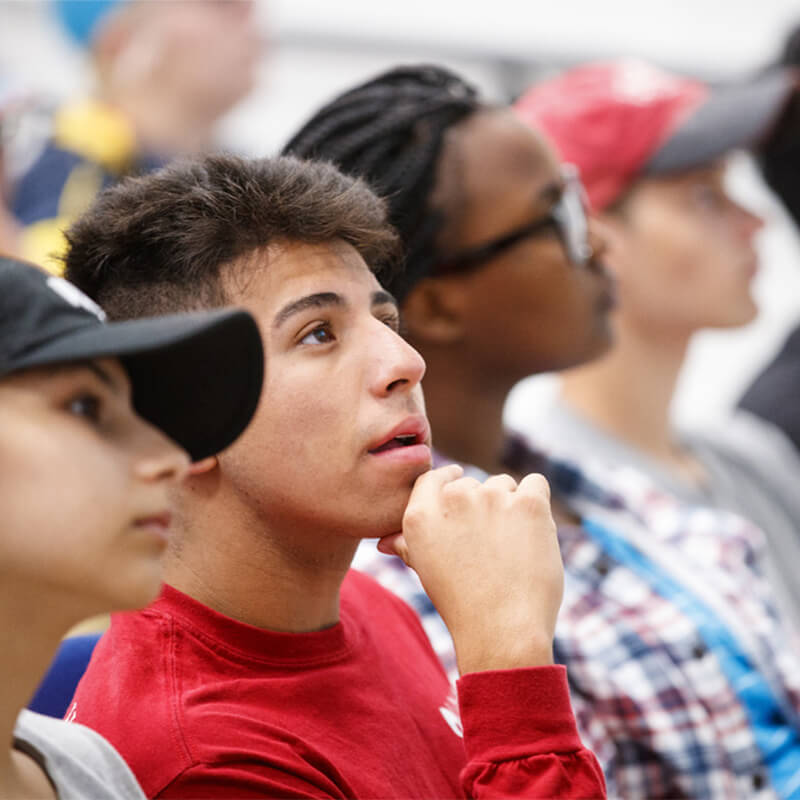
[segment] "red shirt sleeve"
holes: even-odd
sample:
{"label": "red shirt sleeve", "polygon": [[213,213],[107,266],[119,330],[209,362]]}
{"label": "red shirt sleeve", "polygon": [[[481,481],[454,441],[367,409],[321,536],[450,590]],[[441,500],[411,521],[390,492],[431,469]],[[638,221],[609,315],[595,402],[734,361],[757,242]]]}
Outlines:
{"label": "red shirt sleeve", "polygon": [[462,786],[467,797],[482,800],[489,798],[606,798],[604,775],[594,754],[582,746],[570,702],[565,669],[562,665],[533,668],[483,672],[467,674],[458,681],[459,702],[468,762],[461,774]]}

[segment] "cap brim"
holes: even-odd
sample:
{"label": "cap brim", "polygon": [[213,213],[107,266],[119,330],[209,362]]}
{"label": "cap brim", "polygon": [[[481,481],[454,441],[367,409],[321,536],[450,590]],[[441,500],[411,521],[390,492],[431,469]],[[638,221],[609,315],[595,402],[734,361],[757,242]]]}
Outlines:
{"label": "cap brim", "polygon": [[98,325],[58,337],[49,345],[38,348],[34,356],[16,366],[32,367],[106,357],[119,357],[129,374],[133,389],[133,403],[138,413],[187,450],[194,461],[218,453],[232,443],[247,426],[258,404],[263,378],[264,360],[261,340],[256,323],[246,311],[220,310],[208,312],[197,312]]}
{"label": "cap brim", "polygon": [[645,170],[649,175],[691,169],[711,163],[732,150],[751,146],[768,133],[778,118],[796,83],[796,79],[789,71],[777,70],[763,74],[753,81],[714,88],[704,102],[680,124],[649,160]]}

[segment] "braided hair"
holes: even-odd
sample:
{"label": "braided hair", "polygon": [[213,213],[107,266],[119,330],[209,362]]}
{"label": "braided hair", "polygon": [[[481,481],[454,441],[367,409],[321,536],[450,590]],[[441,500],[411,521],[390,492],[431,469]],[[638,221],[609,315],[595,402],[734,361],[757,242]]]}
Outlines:
{"label": "braided hair", "polygon": [[483,107],[474,87],[442,67],[424,65],[395,68],[342,94],[317,112],[289,141],[282,152],[304,158],[331,161],[345,173],[364,178],[388,204],[390,221],[400,233],[405,251],[405,270],[384,276],[387,286],[401,302],[417,281],[432,271],[436,260],[435,239],[443,223],[443,213],[429,207],[444,137],[451,126]]}

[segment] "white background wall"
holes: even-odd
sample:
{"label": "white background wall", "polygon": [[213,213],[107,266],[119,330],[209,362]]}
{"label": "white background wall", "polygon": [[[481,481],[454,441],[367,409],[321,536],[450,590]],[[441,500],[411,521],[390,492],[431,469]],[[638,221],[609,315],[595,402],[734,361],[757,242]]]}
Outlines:
{"label": "white background wall", "polygon": [[[553,68],[587,58],[622,55],[641,55],[668,67],[714,79],[737,76],[762,66],[774,56],[791,24],[800,22],[800,2],[793,0],[495,0],[486,3],[466,0],[404,0],[390,3],[377,0],[268,0],[259,6],[259,20],[266,38],[259,84],[251,97],[231,113],[220,128],[220,140],[228,148],[256,155],[274,152],[311,111],[339,90],[400,61],[430,60],[444,63],[464,73],[496,100],[521,87],[536,69]],[[800,244],[797,234],[744,160],[736,166],[732,180],[735,191],[770,220],[759,244],[764,262],[755,287],[762,309],[758,321],[734,332],[707,332],[697,338],[682,378],[675,413],[682,422],[701,423],[720,414],[779,343],[788,327],[800,317]],[[56,100],[87,88],[85,57],[62,36],[42,0],[0,0],[0,75],[14,74],[18,80]],[[547,381],[525,381],[513,394],[507,411],[511,421],[530,415],[550,392]]]}

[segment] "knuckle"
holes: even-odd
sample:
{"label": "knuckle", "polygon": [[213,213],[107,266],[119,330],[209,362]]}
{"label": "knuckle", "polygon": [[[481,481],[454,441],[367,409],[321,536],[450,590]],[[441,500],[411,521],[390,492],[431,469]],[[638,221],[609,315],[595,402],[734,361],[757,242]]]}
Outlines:
{"label": "knuckle", "polygon": [[403,529],[423,526],[427,517],[427,512],[423,507],[416,505],[407,507],[407,508],[403,516]]}
{"label": "knuckle", "polygon": [[515,504],[522,510],[528,513],[533,514],[540,515],[544,513],[549,513],[550,509],[549,497],[541,493],[526,493],[515,495],[514,500]]}
{"label": "knuckle", "polygon": [[485,502],[494,507],[504,505],[511,494],[506,486],[496,485],[482,487],[481,494]]}
{"label": "knuckle", "polygon": [[517,484],[513,477],[505,473],[502,474],[492,475],[482,484],[485,486],[495,486],[507,489],[510,488],[516,487]]}
{"label": "knuckle", "polygon": [[549,500],[550,496],[550,485],[547,479],[541,473],[531,473],[524,478],[521,484],[524,488],[526,493],[534,495],[538,494]]}
{"label": "knuckle", "polygon": [[462,477],[444,486],[442,490],[442,500],[449,508],[462,507],[470,503],[475,493],[476,489],[480,489],[480,483],[472,477]]}
{"label": "knuckle", "polygon": [[461,477],[445,486],[444,489],[449,491],[452,494],[464,494],[472,491],[476,488],[480,486],[479,482],[473,477]]}

